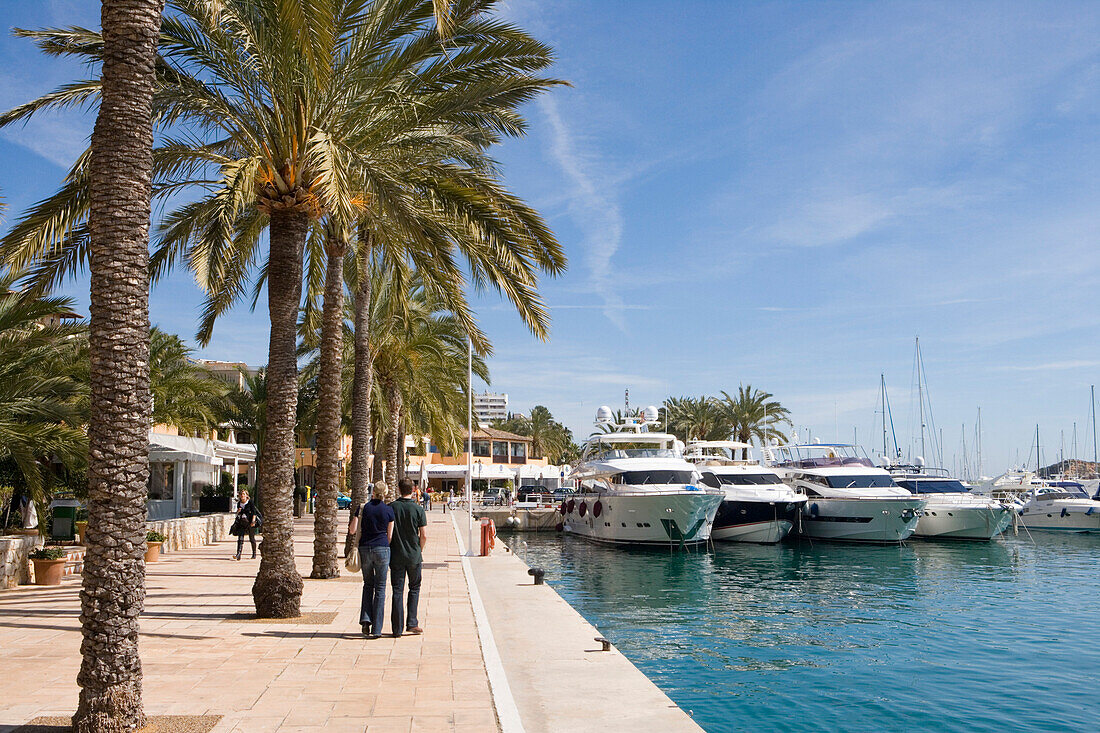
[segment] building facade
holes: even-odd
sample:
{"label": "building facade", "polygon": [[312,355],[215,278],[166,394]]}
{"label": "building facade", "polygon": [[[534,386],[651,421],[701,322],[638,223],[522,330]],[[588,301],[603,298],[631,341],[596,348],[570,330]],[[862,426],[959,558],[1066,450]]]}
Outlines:
{"label": "building facade", "polygon": [[474,393],[473,398],[473,411],[479,424],[484,426],[489,425],[495,421],[508,419],[508,394],[486,393]]}

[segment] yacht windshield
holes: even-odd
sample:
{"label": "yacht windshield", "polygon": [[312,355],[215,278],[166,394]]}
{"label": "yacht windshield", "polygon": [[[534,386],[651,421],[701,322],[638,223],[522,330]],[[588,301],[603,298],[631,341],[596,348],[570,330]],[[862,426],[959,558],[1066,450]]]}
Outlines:
{"label": "yacht windshield", "polygon": [[773,474],[708,474],[716,477],[721,484],[728,485],[761,485],[782,484],[781,478]]}
{"label": "yacht windshield", "polygon": [[614,475],[611,480],[615,484],[637,485],[658,484],[689,484],[693,482],[693,473],[689,471],[663,470],[651,470],[647,471],[627,471]]}
{"label": "yacht windshield", "polygon": [[1086,499],[1090,498],[1084,491],[1075,489],[1065,488],[1060,489],[1054,489],[1040,490],[1037,497],[1041,501],[1061,499]]}
{"label": "yacht windshield", "polygon": [[947,493],[967,493],[968,489],[959,481],[955,480],[929,480],[899,479],[896,483],[916,494]]}
{"label": "yacht windshield", "polygon": [[839,475],[825,477],[829,486],[833,488],[868,488],[891,487],[896,485],[890,476],[883,475]]}

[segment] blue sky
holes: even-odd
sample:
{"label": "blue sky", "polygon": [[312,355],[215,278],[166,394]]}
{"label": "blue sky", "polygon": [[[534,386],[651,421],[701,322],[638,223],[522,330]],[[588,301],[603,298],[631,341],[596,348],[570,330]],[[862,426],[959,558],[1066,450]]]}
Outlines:
{"label": "blue sky", "polygon": [[[510,393],[513,410],[543,403],[582,436],[599,404],[620,405],[626,387],[634,404],[658,403],[667,395],[713,394],[745,382],[767,389],[792,410],[795,424],[826,440],[877,437],[878,374],[885,371],[900,442],[907,443],[913,427],[913,338],[920,335],[936,423],[944,429],[945,460],[959,452],[964,422],[970,446],[976,409],[982,406],[986,474],[1027,456],[1036,423],[1043,429],[1044,460],[1056,460],[1060,431],[1069,445],[1074,421],[1084,442],[1090,385],[1100,380],[1100,313],[1094,304],[1100,269],[1100,15],[1090,3],[871,3],[583,2],[579,0],[510,0],[503,12],[558,49],[557,74],[573,83],[529,107],[530,135],[497,151],[510,185],[545,214],[570,256],[569,273],[542,288],[554,316],[552,340],[539,344],[494,294],[479,298],[479,311],[495,345],[493,389]],[[92,119],[74,113],[0,133],[8,217],[50,192],[90,131]],[[9,107],[80,73],[79,67],[41,57],[26,40],[0,38],[0,105]],[[267,334],[263,318],[240,307],[220,326],[203,356],[264,362]],[[167,330],[193,334],[200,294],[182,272],[153,291],[152,318]],[[3,7],[3,25],[98,24],[98,2],[56,1]],[[86,303],[86,281],[77,280],[67,290]]]}

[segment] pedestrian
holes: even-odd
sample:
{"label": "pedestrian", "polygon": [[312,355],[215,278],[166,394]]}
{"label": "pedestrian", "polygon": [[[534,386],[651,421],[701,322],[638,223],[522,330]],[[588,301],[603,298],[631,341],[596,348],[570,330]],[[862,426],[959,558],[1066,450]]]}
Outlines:
{"label": "pedestrian", "polygon": [[[391,628],[394,638],[400,637],[402,633],[419,634],[423,633],[417,618],[417,609],[422,577],[422,550],[426,543],[426,512],[412,497],[414,489],[413,482],[406,478],[398,481],[399,498],[391,504],[395,516],[394,529],[391,545],[390,567],[393,596],[391,615]],[[409,587],[407,602],[407,617],[404,599],[404,586],[407,579]]]}
{"label": "pedestrian", "polygon": [[386,483],[380,481],[373,484],[371,500],[356,509],[349,525],[349,533],[358,534],[358,546],[363,583],[360,619],[362,633],[370,639],[381,638],[384,618],[386,580],[391,558],[390,544],[394,529],[395,511],[384,502],[387,491]]}
{"label": "pedestrian", "polygon": [[422,496],[423,505],[426,511],[430,511],[432,507],[431,493],[426,486],[423,491]]}
{"label": "pedestrian", "polygon": [[262,518],[255,504],[251,499],[248,490],[242,489],[239,494],[236,517],[231,528],[231,534],[236,535],[238,539],[235,560],[240,561],[245,536],[248,536],[252,551],[252,559],[256,559],[257,553],[256,533],[262,522]]}

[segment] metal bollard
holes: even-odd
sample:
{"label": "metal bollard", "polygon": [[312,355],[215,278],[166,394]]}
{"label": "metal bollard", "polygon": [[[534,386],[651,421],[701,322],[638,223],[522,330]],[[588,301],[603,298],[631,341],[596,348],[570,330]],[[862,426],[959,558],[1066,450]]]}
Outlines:
{"label": "metal bollard", "polygon": [[595,637],[594,640],[602,644],[602,651],[606,652],[610,650],[611,646],[611,642],[607,639],[603,637]]}
{"label": "metal bollard", "polygon": [[534,585],[543,585],[545,572],[542,568],[531,568],[527,571],[529,575],[533,576],[534,580]]}

